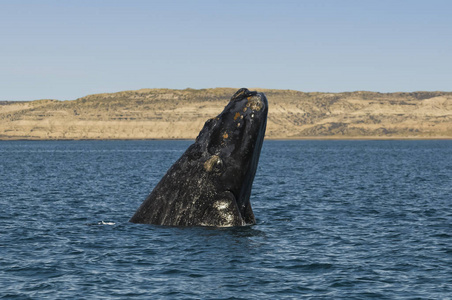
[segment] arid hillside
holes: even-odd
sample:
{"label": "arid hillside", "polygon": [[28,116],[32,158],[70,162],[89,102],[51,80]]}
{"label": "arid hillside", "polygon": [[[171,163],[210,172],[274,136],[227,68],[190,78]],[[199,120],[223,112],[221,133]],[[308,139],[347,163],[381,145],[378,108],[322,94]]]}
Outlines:
{"label": "arid hillside", "polygon": [[[198,90],[190,89],[180,90],[158,89],[146,89],[106,94],[91,95],[71,101],[41,100],[26,102],[0,102],[0,139],[167,139],[194,139],[206,120],[219,114],[237,89],[229,88],[215,88]],[[274,90],[256,89],[266,93],[269,103],[269,111],[266,138],[278,139],[323,138],[345,139],[360,138],[376,139],[395,138],[452,138],[452,92],[376,93],[372,92],[320,93],[307,93],[290,90]]]}

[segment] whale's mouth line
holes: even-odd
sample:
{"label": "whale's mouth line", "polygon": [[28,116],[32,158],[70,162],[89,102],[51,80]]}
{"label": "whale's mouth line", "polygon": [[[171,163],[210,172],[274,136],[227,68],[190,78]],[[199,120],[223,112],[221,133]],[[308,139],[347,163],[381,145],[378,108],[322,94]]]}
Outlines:
{"label": "whale's mouth line", "polygon": [[[250,197],[251,195],[252,185],[257,169],[261,150],[265,135],[265,131],[267,123],[268,104],[264,99],[259,111],[254,111],[246,116],[247,124],[246,128],[241,129],[242,134],[247,135],[241,142],[242,148],[239,145],[238,154],[243,155],[244,152],[249,151],[249,141],[252,140],[253,149],[249,156],[247,154],[248,165],[245,172],[238,185],[234,187],[235,193],[231,189],[230,192],[234,195],[237,207],[245,224],[254,224],[255,222],[254,214],[252,213]],[[249,130],[253,130],[252,136],[249,135]],[[255,125],[251,125],[253,121]]]}

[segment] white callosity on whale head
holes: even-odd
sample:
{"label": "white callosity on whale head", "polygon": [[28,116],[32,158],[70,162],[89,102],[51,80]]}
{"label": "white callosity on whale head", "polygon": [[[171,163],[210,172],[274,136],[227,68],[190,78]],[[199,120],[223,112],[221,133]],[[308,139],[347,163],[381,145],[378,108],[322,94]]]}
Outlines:
{"label": "white callosity on whale head", "polygon": [[216,168],[217,168],[221,167],[222,163],[222,162],[221,158],[217,155],[212,155],[204,164],[204,169],[208,172],[210,172]]}
{"label": "white callosity on whale head", "polygon": [[259,94],[253,96],[247,97],[248,103],[245,105],[248,107],[252,110],[255,111],[260,111],[263,107],[264,105],[262,100]]}
{"label": "white callosity on whale head", "polygon": [[229,204],[227,201],[217,201],[214,205],[215,208],[219,210],[223,210],[227,208],[228,208]]}

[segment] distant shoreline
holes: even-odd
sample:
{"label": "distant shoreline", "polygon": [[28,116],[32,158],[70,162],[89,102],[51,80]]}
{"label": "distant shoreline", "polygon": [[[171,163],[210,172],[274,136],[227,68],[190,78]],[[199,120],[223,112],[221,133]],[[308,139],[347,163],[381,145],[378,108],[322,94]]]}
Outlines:
{"label": "distant shoreline", "polygon": [[[194,140],[207,121],[221,113],[237,89],[231,88],[193,90],[147,89],[92,95],[70,101],[40,100],[22,103],[0,103],[0,140]],[[290,90],[256,89],[266,93],[269,103],[266,140],[427,140],[452,139],[452,92],[443,92],[382,93],[365,91],[336,93],[308,93]]]}

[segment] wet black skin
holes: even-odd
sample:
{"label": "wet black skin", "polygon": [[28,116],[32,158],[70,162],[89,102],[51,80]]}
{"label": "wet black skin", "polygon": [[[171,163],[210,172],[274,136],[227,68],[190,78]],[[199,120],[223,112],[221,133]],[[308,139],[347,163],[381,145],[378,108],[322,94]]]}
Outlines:
{"label": "wet black skin", "polygon": [[233,96],[223,111],[217,117],[207,121],[195,141],[173,165],[138,209],[129,222],[136,223],[181,226],[239,226],[255,224],[255,218],[251,207],[250,198],[251,190],[257,167],[265,133],[268,109],[268,103],[264,94],[250,91],[246,89],[240,89]]}

